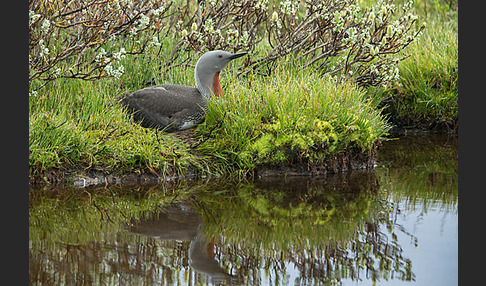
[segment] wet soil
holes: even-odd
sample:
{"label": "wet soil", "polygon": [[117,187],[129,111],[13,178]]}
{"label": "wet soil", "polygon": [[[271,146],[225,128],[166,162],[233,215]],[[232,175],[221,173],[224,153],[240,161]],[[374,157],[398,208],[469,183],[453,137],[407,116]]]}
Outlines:
{"label": "wet soil", "polygon": [[[30,178],[29,184],[33,185],[42,184],[64,184],[73,185],[77,187],[84,187],[94,185],[104,185],[121,184],[125,185],[140,184],[154,184],[179,179],[202,178],[212,177],[207,174],[202,174],[195,169],[188,169],[184,175],[177,174],[174,172],[168,176],[163,176],[152,172],[148,169],[139,169],[121,172],[99,167],[94,167],[89,169],[80,168],[76,169],[64,170],[56,168],[52,168]],[[332,174],[355,170],[372,169],[375,165],[376,151],[363,153],[355,150],[351,150],[330,158],[319,164],[306,162],[293,162],[288,164],[274,165],[258,165],[248,176],[258,178],[276,176],[318,176],[328,174]]]}

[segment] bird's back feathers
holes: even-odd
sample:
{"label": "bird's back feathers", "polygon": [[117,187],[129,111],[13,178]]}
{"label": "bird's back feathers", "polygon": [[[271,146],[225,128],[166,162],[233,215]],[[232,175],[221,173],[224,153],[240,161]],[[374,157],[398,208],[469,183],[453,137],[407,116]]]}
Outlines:
{"label": "bird's back feathers", "polygon": [[117,98],[120,103],[128,108],[134,115],[134,119],[141,122],[143,127],[162,129],[169,132],[186,129],[202,122],[203,115],[207,108],[204,98],[196,87],[192,87],[179,85],[165,84],[152,86],[141,89],[132,93],[126,94]]}

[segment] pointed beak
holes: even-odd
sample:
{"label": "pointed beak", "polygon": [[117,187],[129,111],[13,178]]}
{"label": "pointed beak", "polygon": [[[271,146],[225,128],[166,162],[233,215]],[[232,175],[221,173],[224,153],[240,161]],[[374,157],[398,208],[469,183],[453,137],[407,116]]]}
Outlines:
{"label": "pointed beak", "polygon": [[243,53],[238,53],[234,54],[229,57],[230,60],[234,60],[235,59],[243,56],[249,53],[247,52],[241,52]]}

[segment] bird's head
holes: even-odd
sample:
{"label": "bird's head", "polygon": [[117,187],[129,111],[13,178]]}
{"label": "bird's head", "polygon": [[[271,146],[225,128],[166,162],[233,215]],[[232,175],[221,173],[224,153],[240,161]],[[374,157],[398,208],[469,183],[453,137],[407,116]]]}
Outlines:
{"label": "bird's head", "polygon": [[195,78],[197,87],[201,93],[207,97],[209,97],[213,94],[217,96],[222,95],[222,90],[219,81],[219,74],[222,69],[231,61],[247,54],[247,52],[233,54],[229,52],[218,50],[205,52],[199,59],[196,65],[195,70]]}
{"label": "bird's head", "polygon": [[210,51],[203,54],[198,61],[196,65],[196,69],[200,70],[200,72],[207,73],[215,73],[222,70],[231,60],[238,58],[247,54],[247,52],[233,54],[229,52],[218,50]]}

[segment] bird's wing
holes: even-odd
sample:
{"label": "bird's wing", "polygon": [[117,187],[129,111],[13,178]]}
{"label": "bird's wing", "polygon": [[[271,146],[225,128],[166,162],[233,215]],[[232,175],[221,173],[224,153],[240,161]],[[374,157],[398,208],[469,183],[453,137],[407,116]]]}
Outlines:
{"label": "bird's wing", "polygon": [[202,97],[196,88],[187,86],[169,85],[157,85],[155,86],[147,87],[120,97],[120,103],[126,106],[130,111],[134,112],[134,118],[138,121],[142,121],[142,126],[149,127],[154,127],[162,129],[168,126],[170,132],[171,127],[177,128],[180,123],[179,120],[188,116],[193,113],[198,112],[199,106],[203,101]]}

